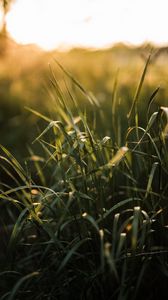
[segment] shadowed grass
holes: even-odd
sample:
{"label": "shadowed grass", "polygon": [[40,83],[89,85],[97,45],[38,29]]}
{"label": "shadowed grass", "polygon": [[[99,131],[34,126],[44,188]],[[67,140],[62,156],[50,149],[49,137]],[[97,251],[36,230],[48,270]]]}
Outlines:
{"label": "shadowed grass", "polygon": [[[38,156],[31,149],[25,170],[12,155],[1,145],[2,170],[6,170],[11,182],[9,186],[2,183],[0,196],[4,213],[1,226],[11,227],[11,231],[3,230],[2,234],[5,241],[1,254],[0,292],[1,299],[92,299],[115,299],[119,300],[136,299],[158,299],[166,289],[166,285],[168,273],[167,268],[168,235],[167,228],[168,159],[167,150],[167,141],[168,107],[162,107],[151,115],[145,128],[141,126],[141,120],[140,116],[137,124],[136,110],[134,114],[134,122],[125,133],[125,138],[123,142],[121,136],[122,125],[121,118],[112,114],[113,118],[118,117],[119,123],[111,121],[115,134],[101,136],[95,129],[95,120],[89,119],[85,108],[81,108],[68,87],[66,96],[62,91],[58,84],[52,71],[53,98],[56,104],[53,108],[56,112],[54,120],[34,110],[28,109],[46,122],[46,126],[33,142],[42,145],[42,155]],[[131,117],[142,88],[149,60],[148,58],[129,115]],[[81,84],[76,80],[59,64],[61,69],[81,91],[88,100],[88,94]],[[113,98],[113,110],[117,104],[116,83]],[[157,90],[148,101],[148,115]],[[95,109],[96,101],[90,101],[91,111]],[[99,122],[103,123],[104,117],[100,114]],[[32,174],[31,162],[34,174]]]}

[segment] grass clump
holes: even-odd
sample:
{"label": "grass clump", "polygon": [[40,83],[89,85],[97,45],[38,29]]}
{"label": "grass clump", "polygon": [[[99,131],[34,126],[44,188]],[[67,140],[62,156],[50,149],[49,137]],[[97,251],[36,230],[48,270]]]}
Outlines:
{"label": "grass clump", "polygon": [[[43,150],[41,156],[37,155],[31,150],[23,168],[17,160],[1,145],[1,170],[7,174],[8,182],[1,182],[1,209],[3,213],[1,221],[1,258],[0,287],[1,299],[98,299],[158,299],[166,291],[168,278],[167,259],[168,241],[167,222],[168,166],[167,141],[168,107],[161,107],[150,116],[150,107],[156,93],[149,99],[148,112],[148,119],[145,127],[141,127],[141,118],[138,107],[138,99],[149,63],[148,59],[143,72],[130,112],[124,112],[129,116],[123,120],[119,114],[113,115],[119,104],[114,90],[112,130],[111,135],[104,135],[95,128],[101,124],[105,131],[106,119],[101,108],[94,97],[87,92],[72,76],[61,67],[62,70],[71,80],[90,102],[93,111],[98,106],[99,116],[89,120],[86,109],[82,108],[66,84],[67,94],[63,93],[53,73],[51,80],[51,91],[55,104],[53,108],[56,112],[56,120],[42,114],[32,111],[47,122],[45,128],[33,142],[40,143]],[[128,129],[123,131],[127,124]]]}

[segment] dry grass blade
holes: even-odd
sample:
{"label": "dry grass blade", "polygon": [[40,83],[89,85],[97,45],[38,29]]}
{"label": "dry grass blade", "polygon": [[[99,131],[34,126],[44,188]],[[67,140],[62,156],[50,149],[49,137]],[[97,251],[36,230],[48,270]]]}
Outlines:
{"label": "dry grass blade", "polygon": [[37,111],[28,107],[25,107],[25,109],[29,111],[35,115],[41,118],[42,119],[43,119],[48,122],[52,122],[52,119],[51,119],[47,117],[41,113],[40,113]]}
{"label": "dry grass blade", "polygon": [[121,147],[114,156],[108,163],[104,165],[99,167],[99,168],[96,172],[100,173],[101,170],[103,170],[111,168],[117,166],[120,162],[125,156],[128,151],[129,151],[128,147],[124,146],[125,147]]}
{"label": "dry grass blade", "polygon": [[163,135],[166,136],[168,135],[168,107],[165,107],[161,106],[160,108],[161,114],[164,113],[166,117],[166,123],[163,130]]}
{"label": "dry grass blade", "polygon": [[110,166],[114,166],[118,164],[119,164],[119,163],[124,157],[129,150],[128,147],[124,146],[125,147],[121,147],[114,156],[109,162],[108,165]]}

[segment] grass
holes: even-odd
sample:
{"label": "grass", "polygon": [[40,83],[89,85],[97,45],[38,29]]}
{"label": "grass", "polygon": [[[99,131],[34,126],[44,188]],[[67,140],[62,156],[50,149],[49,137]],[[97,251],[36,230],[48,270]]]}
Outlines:
{"label": "grass", "polygon": [[[30,109],[33,113],[43,120],[43,129],[35,139],[34,144],[38,143],[42,149],[39,156],[31,149],[23,167],[5,147],[1,146],[1,165],[2,173],[6,172],[7,180],[1,183],[1,233],[2,238],[1,245],[0,299],[99,299],[115,299],[119,300],[136,299],[166,299],[163,294],[167,291],[168,263],[167,257],[168,245],[167,219],[168,169],[167,141],[168,127],[168,108],[164,106],[159,107],[155,112],[151,110],[154,100],[157,96],[158,88],[146,100],[148,104],[146,108],[147,121],[142,114],[138,100],[143,88],[150,61],[150,56],[145,65],[132,105],[127,111],[122,108],[117,89],[118,84],[116,79],[113,91],[111,115],[111,123],[106,122],[106,113],[100,103],[70,74],[63,67],[59,65],[66,78],[64,89],[58,83],[53,71],[51,73],[51,84],[50,93],[53,100],[52,113],[49,118],[38,111]],[[76,87],[77,93],[82,93],[87,105],[81,106],[71,87],[72,82]]]}
{"label": "grass", "polygon": [[[47,65],[49,61],[58,82],[65,96],[67,93],[61,69],[54,63],[55,59],[61,63],[67,70],[70,70],[73,75],[88,91],[92,91],[99,103],[100,103],[102,114],[104,113],[106,122],[106,127],[98,122],[96,129],[103,135],[109,135],[113,132],[112,123],[118,121],[111,115],[121,116],[122,120],[122,139],[124,138],[127,127],[127,120],[126,116],[131,107],[136,88],[144,63],[144,57],[147,56],[149,46],[141,45],[143,46],[133,48],[122,45],[117,45],[112,48],[98,51],[92,50],[74,49],[65,53],[60,53],[56,51],[50,52],[43,52],[30,46],[22,46],[10,44],[5,56],[0,57],[0,127],[1,143],[11,151],[19,161],[27,156],[27,149],[38,132],[39,128],[43,128],[40,119],[34,115],[27,112],[23,106],[27,106],[37,110],[46,115],[46,111],[49,112],[50,119],[55,119],[55,108],[53,96],[51,96],[51,88],[54,93],[54,88],[50,80],[51,76],[51,72]],[[145,79],[138,102],[139,115],[145,114],[143,118],[141,116],[141,126],[146,127],[146,113],[148,102],[152,93],[156,88],[160,87],[159,92],[152,103],[150,113],[158,110],[159,106],[167,106],[167,99],[168,95],[167,86],[167,69],[165,63],[167,56],[166,49],[158,49],[154,48],[150,65],[150,70]],[[71,80],[69,88],[75,95],[80,106],[87,105],[87,113],[92,119],[93,110],[91,106],[85,101],[85,97]],[[37,143],[34,146],[39,154],[41,150]],[[100,108],[95,107],[94,114],[99,113]],[[117,99],[117,105],[115,105],[115,99]],[[117,89],[114,88],[116,83]]]}

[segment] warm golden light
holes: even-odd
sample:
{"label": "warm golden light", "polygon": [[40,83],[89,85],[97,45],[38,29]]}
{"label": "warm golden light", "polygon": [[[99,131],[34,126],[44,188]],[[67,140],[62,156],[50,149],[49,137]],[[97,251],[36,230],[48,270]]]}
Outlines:
{"label": "warm golden light", "polygon": [[168,29],[168,21],[167,14],[168,4],[167,0],[117,0],[60,0],[16,0],[12,8],[7,17],[7,22],[8,30],[13,38],[18,42],[23,43],[34,43],[46,49],[51,49],[57,47],[82,46],[101,47],[110,45],[113,43],[121,41],[136,44],[148,41],[164,44],[168,42],[167,27]]}

